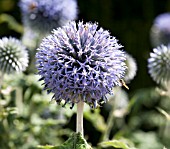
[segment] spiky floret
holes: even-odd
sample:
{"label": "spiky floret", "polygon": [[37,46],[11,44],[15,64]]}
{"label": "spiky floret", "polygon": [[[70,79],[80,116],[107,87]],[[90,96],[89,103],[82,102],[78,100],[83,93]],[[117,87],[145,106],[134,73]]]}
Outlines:
{"label": "spiky floret", "polygon": [[159,46],[162,44],[167,45],[170,43],[170,24],[169,26],[170,22],[170,13],[165,13],[158,15],[155,19],[151,28],[150,34],[151,40],[151,42],[154,47]]}
{"label": "spiky floret", "polygon": [[168,46],[161,45],[156,48],[154,48],[152,53],[150,53],[150,58],[148,60],[148,65],[149,73],[154,81],[158,83],[159,84],[163,84],[169,81],[170,79],[170,45]]}
{"label": "spiky floret", "polygon": [[41,80],[44,80],[45,89],[49,92],[53,92],[54,94],[53,98],[59,103],[63,100],[65,100],[65,104],[70,103],[73,105],[81,100],[89,104],[90,106],[95,107],[102,102],[107,100],[104,94],[111,93],[114,86],[121,85],[119,79],[123,78],[126,68],[124,61],[126,60],[124,53],[120,48],[122,48],[122,46],[118,44],[116,38],[111,36],[108,31],[104,30],[100,27],[97,31],[98,25],[95,23],[89,23],[83,24],[83,22],[77,23],[73,21],[66,26],[53,30],[52,34],[45,38],[41,44],[36,55],[38,72],[41,77]]}
{"label": "spiky floret", "polygon": [[28,65],[28,54],[26,50],[25,46],[23,46],[21,42],[17,39],[12,37],[6,38],[8,37],[2,37],[4,38],[0,39],[0,71],[3,73],[11,73],[15,71],[20,72],[20,71],[24,71]]}
{"label": "spiky floret", "polygon": [[51,30],[58,27],[65,25],[67,22],[71,20],[75,20],[77,16],[77,4],[76,0],[21,0],[19,4],[19,6],[20,6],[23,18],[23,22],[25,26],[29,27],[34,30],[41,33],[50,33]]}

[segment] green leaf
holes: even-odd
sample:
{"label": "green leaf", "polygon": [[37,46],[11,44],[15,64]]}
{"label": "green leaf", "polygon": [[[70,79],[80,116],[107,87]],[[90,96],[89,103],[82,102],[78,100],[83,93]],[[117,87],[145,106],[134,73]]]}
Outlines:
{"label": "green leaf", "polygon": [[170,120],[170,115],[164,110],[158,107],[157,106],[157,110],[166,117],[167,120]]}
{"label": "green leaf", "polygon": [[80,133],[73,133],[73,135],[69,137],[70,138],[61,145],[59,146],[52,146],[48,145],[44,146],[38,146],[38,148],[43,149],[92,149],[87,143],[85,139],[84,139]]}
{"label": "green leaf", "polygon": [[93,112],[89,110],[84,112],[84,118],[91,122],[96,129],[101,132],[104,132],[106,129],[106,124],[103,117],[100,113],[100,109],[95,109],[94,112]]}
{"label": "green leaf", "polygon": [[148,132],[138,131],[133,131],[132,136],[130,139],[134,142],[135,142],[137,148],[140,149],[161,149],[163,148],[163,144],[160,142],[160,138],[158,136],[156,132],[151,132],[153,131]]}
{"label": "green leaf", "polygon": [[38,148],[41,149],[51,149],[55,147],[51,145],[49,145],[43,146],[39,145]]}
{"label": "green leaf", "polygon": [[136,149],[131,147],[130,146],[129,148],[127,144],[119,140],[112,140],[110,141],[106,141],[99,144],[100,146],[105,147],[110,147],[111,146],[115,148],[128,149]]}
{"label": "green leaf", "polygon": [[6,109],[6,113],[7,112],[10,114],[18,114],[18,108],[16,107],[7,107]]}
{"label": "green leaf", "polygon": [[17,32],[19,33],[23,33],[23,26],[17,22],[13,16],[6,14],[1,14],[0,17],[0,23],[4,23],[4,22],[8,23],[8,24],[10,28],[11,29],[12,29]]}

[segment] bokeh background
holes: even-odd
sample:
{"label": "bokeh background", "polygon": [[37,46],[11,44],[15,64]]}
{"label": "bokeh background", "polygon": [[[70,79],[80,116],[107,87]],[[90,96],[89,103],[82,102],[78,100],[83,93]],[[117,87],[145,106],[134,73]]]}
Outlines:
{"label": "bokeh background", "polygon": [[[159,14],[170,11],[170,0],[78,0],[78,6],[79,12],[77,20],[96,22],[105,29],[110,31],[111,35],[115,36],[124,47],[125,50],[135,58],[138,66],[137,74],[133,80],[128,85],[130,89],[125,91],[128,93],[129,99],[133,103],[128,112],[124,117],[114,119],[114,125],[111,131],[110,140],[115,134],[127,138],[140,149],[156,149],[160,148],[163,149],[163,146],[170,147],[168,140],[170,137],[164,135],[165,129],[167,133],[170,131],[168,123],[164,116],[155,107],[161,107],[167,111],[169,110],[170,101],[166,99],[163,100],[154,90],[155,84],[149,76],[147,66],[147,60],[152,49],[153,48],[150,41],[150,31],[154,18]],[[5,124],[1,124],[0,135],[1,136],[0,143],[0,148],[3,149],[13,148],[22,149],[34,148],[33,146],[40,144],[52,144],[66,140],[71,132],[75,130],[75,120],[76,116],[74,112],[70,113],[70,109],[64,109],[64,116],[67,121],[56,127],[53,126],[53,122],[45,123],[44,121],[49,118],[56,119],[57,115],[60,115],[58,111],[63,111],[63,109],[54,104],[51,109],[48,109],[50,99],[43,99],[43,104],[39,96],[33,98],[33,94],[41,94],[41,87],[33,82],[34,74],[30,74],[28,78],[23,78],[26,76],[19,76],[17,83],[12,86],[20,86],[23,90],[23,94],[25,98],[22,104],[24,107],[32,106],[33,109],[38,108],[34,111],[28,110],[26,116],[21,114],[16,116],[8,117],[9,125],[10,130],[6,131],[2,128]],[[0,0],[0,37],[8,36],[6,37],[14,36],[12,37],[21,38],[22,34],[22,26],[21,26],[16,30],[14,26],[19,24],[22,25],[20,8],[18,6],[18,0]],[[104,120],[103,124],[107,125],[107,119],[112,107],[109,103],[94,112],[93,110],[86,111],[85,122],[85,135],[87,140],[92,146],[96,147],[100,140],[104,128],[100,128],[94,124],[95,121],[100,119]],[[48,126],[41,131],[41,133],[36,135],[31,135],[30,140],[27,138],[32,133],[36,133],[33,131],[39,131],[33,129],[40,129],[39,127],[33,128],[38,123],[32,125],[32,121],[29,127],[23,128],[15,128],[15,125],[19,125],[30,124],[31,116],[35,111],[41,118],[40,120]],[[62,132],[60,132],[59,141],[52,137],[58,137],[54,134],[48,136],[48,132],[53,132],[53,128],[57,131],[62,128]],[[15,107],[17,104],[10,97],[11,103],[4,108],[10,106]],[[1,14],[5,14],[4,13],[12,16],[13,18],[4,19]],[[27,139],[17,142],[17,140],[20,135],[26,137]],[[6,133],[8,133],[8,138],[7,140],[2,136]],[[39,138],[34,142],[31,146],[31,140],[34,138]],[[10,83],[10,78],[7,78],[5,83]],[[13,138],[9,137],[9,133],[13,133]],[[22,135],[22,130],[28,133],[26,134]],[[65,133],[62,133],[68,128],[70,130]],[[26,92],[30,88],[30,93]],[[14,133],[12,129],[16,129],[15,133]],[[134,134],[132,132],[141,132]],[[140,140],[145,139],[143,142]],[[16,130],[19,129],[21,132]]]}

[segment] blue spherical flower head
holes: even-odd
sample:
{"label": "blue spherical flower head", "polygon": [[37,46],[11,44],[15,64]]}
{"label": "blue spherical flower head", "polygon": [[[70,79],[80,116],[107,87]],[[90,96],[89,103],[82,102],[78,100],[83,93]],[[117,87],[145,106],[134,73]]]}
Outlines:
{"label": "blue spherical flower head", "polygon": [[108,99],[104,96],[108,93],[112,93],[113,87],[117,86],[121,86],[120,79],[124,77],[126,66],[124,61],[126,60],[124,52],[119,49],[123,47],[118,44],[116,38],[111,36],[108,31],[104,30],[102,28],[96,29],[99,27],[95,22],[94,24],[90,23],[83,24],[83,22],[76,23],[73,21],[66,26],[53,30],[52,34],[43,40],[38,51],[36,55],[38,72],[41,77],[40,80],[44,80],[45,88],[49,92],[53,92],[54,94],[53,98],[59,103],[63,100],[65,100],[65,104],[68,103],[72,104],[72,106],[80,101],[84,101],[92,107],[96,108],[98,104],[100,104]]}
{"label": "blue spherical flower head", "polygon": [[77,4],[76,0],[21,0],[19,6],[20,6],[23,18],[23,22],[25,26],[30,27],[31,29],[36,31],[40,33],[49,33],[52,29],[65,25],[68,21],[76,19],[77,15]]}
{"label": "blue spherical flower head", "polygon": [[161,45],[161,44],[168,45],[170,42],[170,24],[169,26],[170,22],[170,13],[165,13],[158,15],[155,19],[151,28],[151,34],[150,32],[151,40],[152,43],[154,47],[155,45],[155,47]]}
{"label": "blue spherical flower head", "polygon": [[150,58],[148,60],[148,65],[149,73],[154,81],[161,85],[164,85],[170,81],[170,45],[168,46],[160,45],[162,46],[160,46],[156,48],[154,48],[152,53],[150,53]]}
{"label": "blue spherical flower head", "polygon": [[23,46],[21,42],[17,39],[12,37],[6,38],[8,37],[2,37],[4,38],[0,39],[0,71],[3,73],[7,73],[20,72],[25,70],[28,65],[28,53],[25,46]]}

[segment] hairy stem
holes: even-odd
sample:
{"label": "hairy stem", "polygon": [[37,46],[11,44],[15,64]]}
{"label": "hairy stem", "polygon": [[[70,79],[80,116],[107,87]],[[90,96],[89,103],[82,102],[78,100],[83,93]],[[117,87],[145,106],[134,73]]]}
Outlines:
{"label": "hairy stem", "polygon": [[79,131],[82,135],[83,136],[84,136],[83,123],[83,115],[84,103],[85,102],[82,101],[78,102],[77,107],[77,123],[76,130],[77,134]]}

